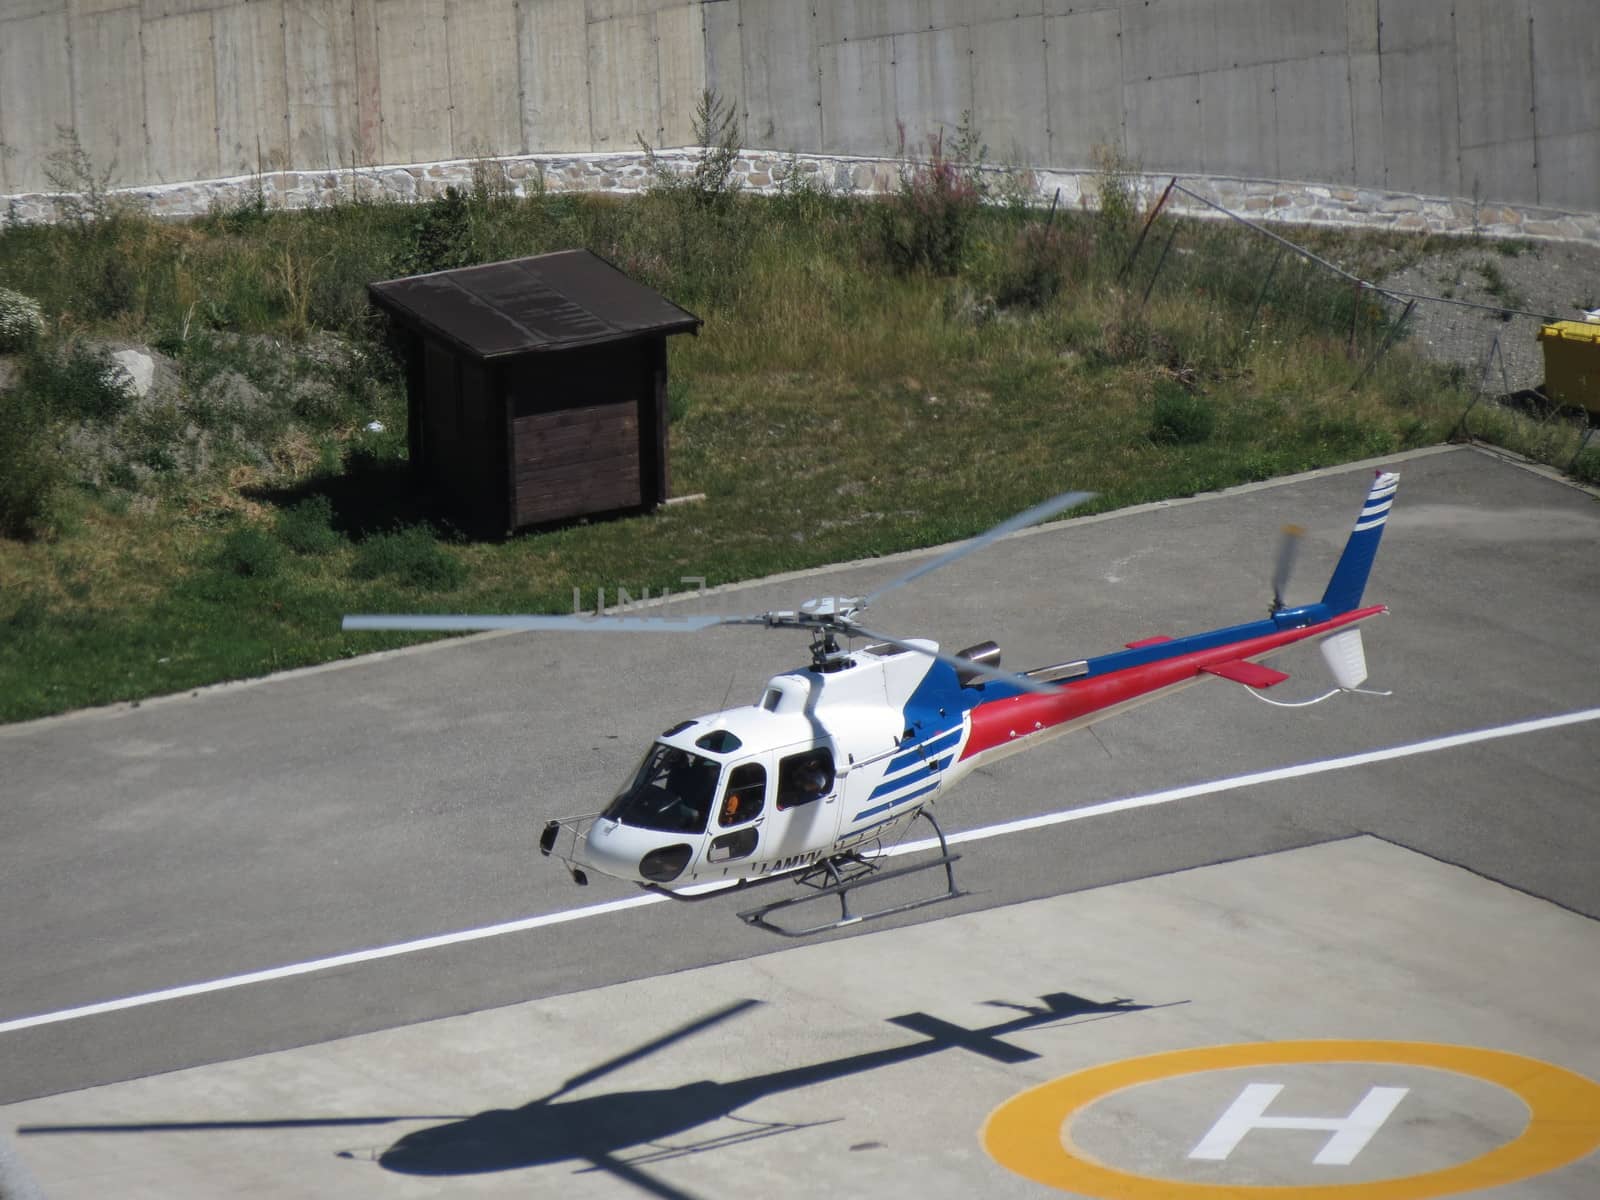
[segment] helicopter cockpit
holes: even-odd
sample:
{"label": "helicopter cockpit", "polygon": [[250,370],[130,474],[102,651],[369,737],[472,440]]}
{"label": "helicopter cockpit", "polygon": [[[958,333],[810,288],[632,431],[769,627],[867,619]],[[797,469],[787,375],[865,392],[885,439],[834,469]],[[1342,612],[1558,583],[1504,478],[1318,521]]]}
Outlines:
{"label": "helicopter cockpit", "polygon": [[658,741],[650,749],[629,782],[616,796],[602,814],[605,819],[640,828],[666,832],[690,834],[705,832],[719,781],[722,767],[716,761]]}

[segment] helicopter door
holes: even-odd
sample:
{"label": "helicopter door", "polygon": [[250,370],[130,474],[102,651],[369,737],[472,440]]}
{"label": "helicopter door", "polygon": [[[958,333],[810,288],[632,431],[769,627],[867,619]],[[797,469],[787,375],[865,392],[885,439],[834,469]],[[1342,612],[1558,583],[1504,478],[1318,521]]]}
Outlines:
{"label": "helicopter door", "polygon": [[776,792],[772,824],[762,858],[780,860],[778,869],[786,869],[784,864],[810,856],[814,860],[831,847],[839,828],[840,814],[834,755],[830,747],[825,745],[811,747],[778,758]]}
{"label": "helicopter door", "polygon": [[711,827],[712,837],[705,855],[705,863],[709,867],[750,858],[759,844],[768,782],[766,767],[761,762],[747,762],[735,766],[728,772],[726,786]]}

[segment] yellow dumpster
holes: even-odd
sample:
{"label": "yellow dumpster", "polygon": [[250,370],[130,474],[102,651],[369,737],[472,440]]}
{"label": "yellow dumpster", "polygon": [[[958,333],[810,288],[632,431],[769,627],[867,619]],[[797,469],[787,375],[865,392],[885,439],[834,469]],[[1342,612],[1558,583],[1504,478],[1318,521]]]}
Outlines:
{"label": "yellow dumpster", "polygon": [[1544,392],[1559,404],[1584,407],[1592,413],[1600,413],[1600,323],[1558,321],[1542,325],[1537,338],[1543,343],[1545,367]]}

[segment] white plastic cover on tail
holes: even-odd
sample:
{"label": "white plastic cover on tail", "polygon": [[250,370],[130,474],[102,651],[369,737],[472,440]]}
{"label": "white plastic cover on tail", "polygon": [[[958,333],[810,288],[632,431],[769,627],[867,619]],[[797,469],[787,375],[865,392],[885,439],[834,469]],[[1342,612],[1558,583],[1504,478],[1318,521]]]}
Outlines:
{"label": "white plastic cover on tail", "polygon": [[1337,685],[1344,690],[1358,688],[1367,678],[1367,670],[1360,628],[1350,627],[1324,638],[1320,644],[1321,653]]}

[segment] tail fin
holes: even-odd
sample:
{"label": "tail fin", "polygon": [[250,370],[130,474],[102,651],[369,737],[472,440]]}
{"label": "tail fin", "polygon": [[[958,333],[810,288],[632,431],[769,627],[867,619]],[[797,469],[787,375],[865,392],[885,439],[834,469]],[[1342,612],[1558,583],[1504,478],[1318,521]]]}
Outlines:
{"label": "tail fin", "polygon": [[1351,610],[1359,605],[1378,547],[1398,483],[1398,474],[1393,472],[1378,472],[1372,484],[1348,542],[1338,562],[1321,601],[1334,615]]}

